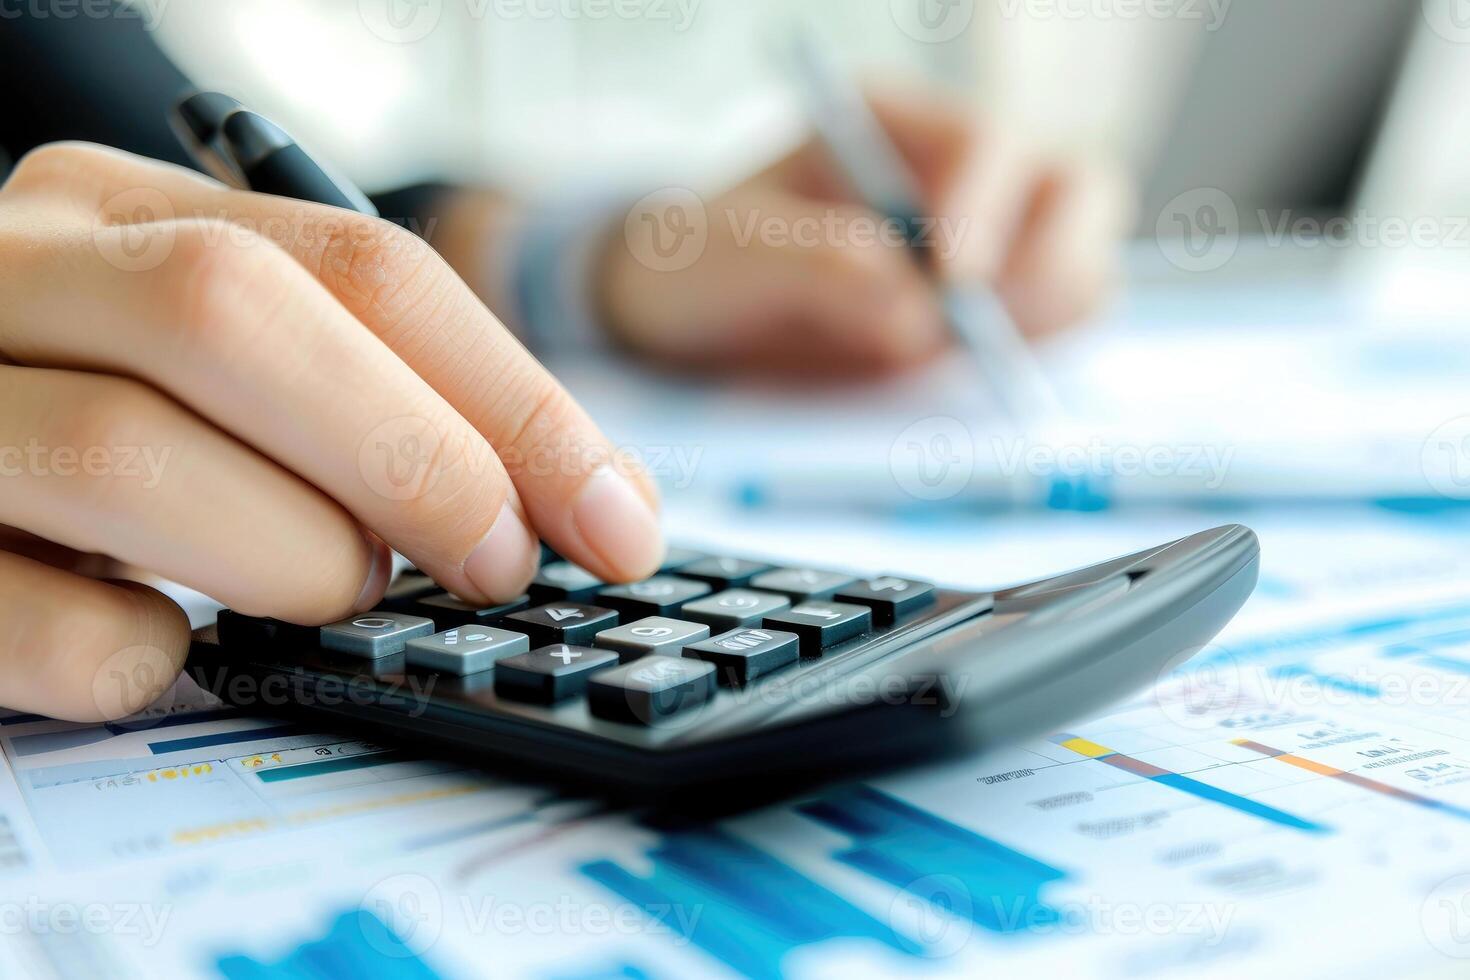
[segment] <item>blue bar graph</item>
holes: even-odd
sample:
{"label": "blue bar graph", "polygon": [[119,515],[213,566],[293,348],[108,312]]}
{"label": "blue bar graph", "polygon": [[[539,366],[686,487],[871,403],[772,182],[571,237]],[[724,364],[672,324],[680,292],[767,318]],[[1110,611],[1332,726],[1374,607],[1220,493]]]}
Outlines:
{"label": "blue bar graph", "polygon": [[871,788],[858,788],[801,807],[807,816],[854,838],[854,846],[837,854],[836,859],[902,889],[921,879],[947,877],[959,880],[964,890],[960,895],[944,896],[947,908],[965,914],[977,924],[993,932],[1006,933],[1057,922],[1058,912],[1043,903],[1039,894],[1044,885],[1067,877],[1065,872]]}
{"label": "blue bar graph", "polygon": [[324,938],[301,945],[278,961],[266,962],[241,954],[224,955],[215,964],[220,974],[228,980],[333,980],[344,977],[372,977],[384,980],[437,980],[438,975],[378,918],[365,910],[355,909],[340,915]]}
{"label": "blue bar graph", "polygon": [[[796,948],[838,938],[867,938],[910,956],[923,952],[918,944],[767,852],[717,829],[670,832],[648,855],[654,869],[648,877],[638,877],[610,860],[584,864],[582,872],[672,928],[686,927],[686,938],[739,973],[756,978],[780,978],[782,958]],[[1064,872],[877,791],[865,788],[840,793],[800,807],[798,813],[853,839],[853,845],[835,854],[836,861],[904,890],[926,878],[957,880],[965,895],[948,895],[927,889],[919,896],[948,912],[966,915],[979,925],[996,933],[1013,933],[1057,921],[1058,913],[1042,902],[1039,893],[1045,884],[1067,877]]]}
{"label": "blue bar graph", "polygon": [[654,872],[644,879],[607,860],[582,865],[582,872],[672,928],[684,928],[686,938],[739,973],[762,980],[782,977],[781,961],[792,949],[840,937],[869,938],[903,952],[908,946],[890,928],[770,854],[715,828],[672,832],[649,853]]}

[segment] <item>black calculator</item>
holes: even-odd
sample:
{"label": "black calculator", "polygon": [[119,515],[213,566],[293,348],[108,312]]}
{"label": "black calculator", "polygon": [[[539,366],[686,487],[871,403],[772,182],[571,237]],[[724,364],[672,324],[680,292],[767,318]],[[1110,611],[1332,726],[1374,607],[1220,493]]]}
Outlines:
{"label": "black calculator", "polygon": [[544,565],[526,597],[492,609],[466,604],[415,571],[399,576],[379,609],[317,629],[223,611],[216,625],[197,630],[187,670],[200,686],[244,710],[284,712],[368,733],[376,741],[410,741],[467,754],[487,767],[592,791],[639,797],[673,792],[785,787],[918,762],[1043,733],[1126,697],[1201,649],[1249,597],[1257,578],[1260,546],[1251,530],[1238,525],[1218,528],[1101,564],[993,592],[960,591],[905,577],[768,562],[757,557],[672,549],[658,575],[634,584],[608,585],[564,560]]}

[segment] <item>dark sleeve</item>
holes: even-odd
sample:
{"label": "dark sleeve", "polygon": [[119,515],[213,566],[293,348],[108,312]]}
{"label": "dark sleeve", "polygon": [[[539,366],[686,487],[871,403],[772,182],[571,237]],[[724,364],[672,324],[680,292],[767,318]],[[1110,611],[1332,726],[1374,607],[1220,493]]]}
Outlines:
{"label": "dark sleeve", "polygon": [[[38,145],[61,140],[79,140],[108,145],[151,158],[194,167],[168,125],[171,106],[194,88],[157,44],[141,10],[112,0],[112,16],[98,16],[94,4],[83,4],[72,16],[63,18],[43,4],[12,4],[0,0],[0,91],[7,96],[0,105],[0,179],[4,174],[4,155],[13,162]],[[451,188],[431,183],[388,192],[374,198],[383,216],[420,234],[432,228]]]}
{"label": "dark sleeve", "polygon": [[109,145],[160,160],[186,165],[190,162],[168,128],[167,113],[171,105],[190,88],[186,79],[155,43],[140,10],[115,2],[111,16],[98,16],[95,4],[84,5],[65,19],[45,4],[0,4],[0,90],[7,94],[0,108],[0,143],[13,161],[40,144],[61,140],[81,140]]}

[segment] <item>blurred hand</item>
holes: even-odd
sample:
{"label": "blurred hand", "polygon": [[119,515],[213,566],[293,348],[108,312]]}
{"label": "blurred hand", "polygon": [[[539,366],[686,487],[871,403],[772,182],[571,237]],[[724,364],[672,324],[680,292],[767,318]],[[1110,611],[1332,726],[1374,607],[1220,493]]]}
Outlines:
{"label": "blurred hand", "polygon": [[652,482],[626,464],[563,389],[524,351],[426,243],[385,222],[316,205],[234,191],[178,169],[98,147],[54,144],[24,157],[0,192],[0,599],[0,704],[80,721],[125,715],[146,706],[173,681],[188,648],[188,625],[180,609],[146,585],[105,579],[124,564],[191,586],[246,614],[314,626],[374,607],[386,587],[392,545],[450,590],[473,602],[503,602],[521,593],[537,569],[539,532],[562,554],[610,581],[651,575],[662,554]]}
{"label": "blurred hand", "polygon": [[[702,253],[684,267],[663,270],[633,250],[619,229],[607,249],[599,285],[604,311],[619,340],[644,355],[681,365],[825,374],[871,373],[906,368],[938,354],[949,340],[929,279],[903,243],[899,230],[854,201],[825,148],[814,141],[703,207],[709,237]],[[927,208],[927,250],[937,275],[951,281],[982,281],[995,287],[1025,332],[1039,336],[1074,322],[1096,309],[1113,282],[1116,245],[1130,223],[1131,195],[1121,177],[1081,162],[1051,162],[1031,153],[1005,132],[976,123],[971,113],[924,98],[881,96],[870,99],[880,120],[918,178]]]}

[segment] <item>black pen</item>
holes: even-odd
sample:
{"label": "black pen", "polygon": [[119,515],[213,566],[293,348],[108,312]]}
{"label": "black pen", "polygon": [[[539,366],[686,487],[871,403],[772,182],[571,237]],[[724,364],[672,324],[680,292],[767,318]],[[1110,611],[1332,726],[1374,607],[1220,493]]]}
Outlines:
{"label": "black pen", "polygon": [[369,199],[351,183],[311,156],[278,125],[219,93],[198,93],[180,102],[174,113],[174,127],[195,159],[218,178],[242,189],[337,207],[376,216],[378,212]]}

